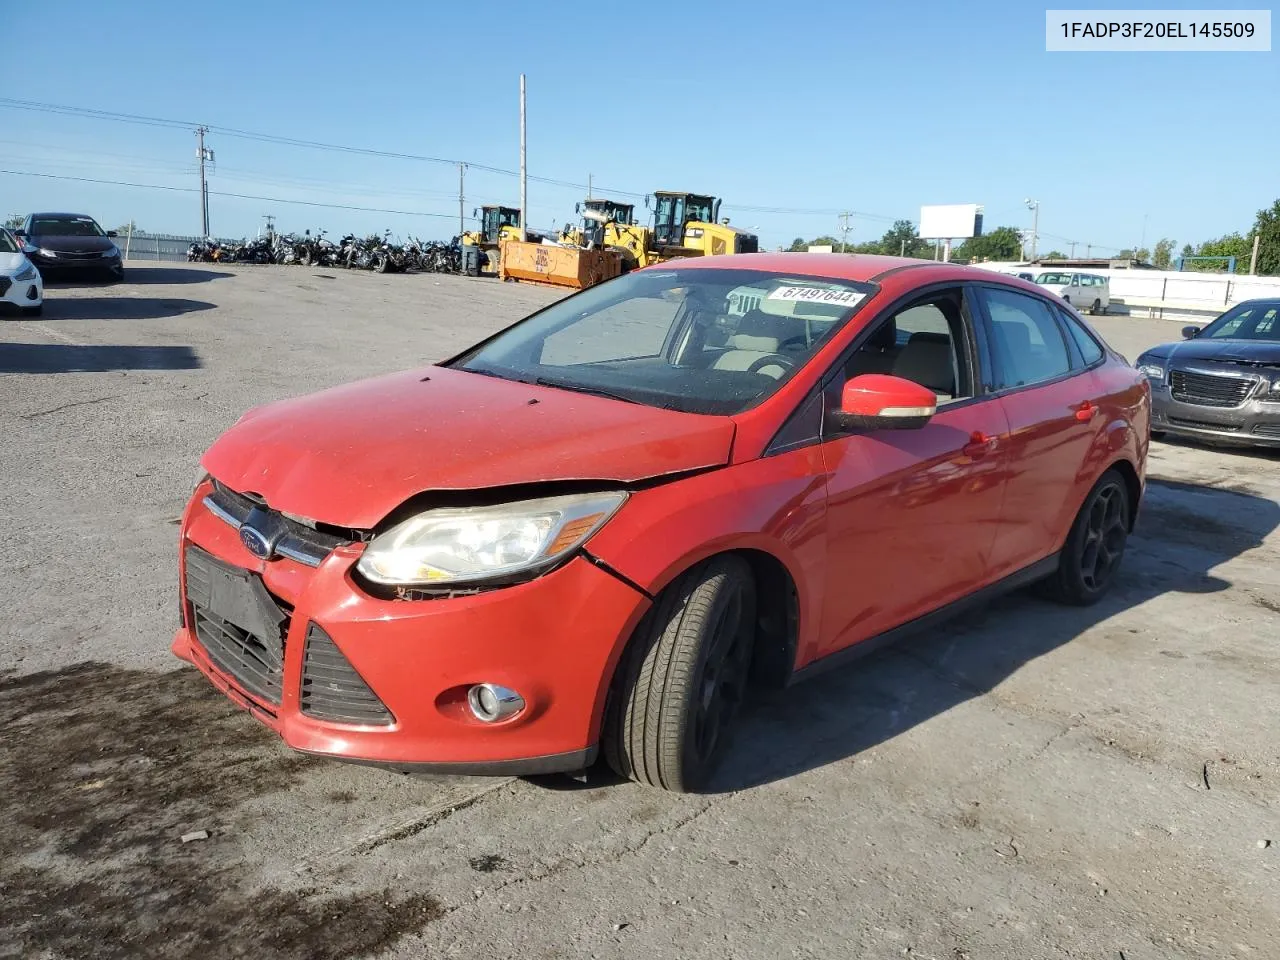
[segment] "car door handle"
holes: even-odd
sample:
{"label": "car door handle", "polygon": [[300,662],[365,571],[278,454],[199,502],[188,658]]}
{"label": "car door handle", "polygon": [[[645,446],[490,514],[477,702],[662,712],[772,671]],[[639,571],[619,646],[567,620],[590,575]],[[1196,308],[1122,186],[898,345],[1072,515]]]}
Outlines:
{"label": "car door handle", "polygon": [[998,442],[997,437],[991,436],[979,431],[974,431],[971,435],[969,442],[963,447],[962,452],[967,456],[975,459],[986,455],[994,450]]}
{"label": "car door handle", "polygon": [[1090,422],[1099,411],[1098,407],[1090,401],[1085,401],[1074,408],[1075,420],[1086,423]]}

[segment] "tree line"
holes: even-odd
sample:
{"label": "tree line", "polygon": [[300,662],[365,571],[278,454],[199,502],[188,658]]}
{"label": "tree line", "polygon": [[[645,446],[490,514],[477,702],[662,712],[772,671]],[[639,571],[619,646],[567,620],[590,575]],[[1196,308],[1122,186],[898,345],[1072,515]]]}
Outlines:
{"label": "tree line", "polygon": [[[1252,228],[1246,233],[1235,232],[1196,244],[1184,244],[1180,252],[1181,257],[1211,257],[1220,259],[1187,262],[1184,269],[1225,273],[1230,255],[1236,257],[1235,273],[1248,274],[1255,235],[1259,240],[1257,271],[1258,275],[1280,275],[1280,199],[1270,207],[1258,211]],[[807,241],[798,236],[787,249],[791,252],[803,252],[810,246],[828,245],[838,252],[903,256],[931,259],[935,256],[934,242],[919,238],[913,222],[899,219],[880,239],[845,245],[837,238],[826,235]],[[952,262],[1015,261],[1024,257],[1022,233],[1017,227],[1001,226],[952,247]],[[1171,269],[1177,248],[1175,239],[1162,238],[1150,249],[1143,247],[1121,249],[1115,259],[1133,259],[1160,269]],[[1055,249],[1038,255],[1039,259],[1067,259],[1067,254]]]}

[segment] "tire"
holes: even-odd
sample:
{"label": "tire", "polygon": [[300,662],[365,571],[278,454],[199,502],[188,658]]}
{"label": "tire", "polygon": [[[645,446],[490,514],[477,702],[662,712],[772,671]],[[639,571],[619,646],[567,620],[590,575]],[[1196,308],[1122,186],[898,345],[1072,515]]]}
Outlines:
{"label": "tire", "polygon": [[1095,299],[1090,311],[1092,315],[1101,315],[1105,313],[1105,311],[1102,306],[1100,299]]}
{"label": "tire", "polygon": [[1041,583],[1042,593],[1051,599],[1067,605],[1086,606],[1094,604],[1106,594],[1112,585],[1121,562],[1128,536],[1132,507],[1124,477],[1112,468],[1104,473],[1086,499],[1075,519],[1061,554],[1059,568],[1056,572]]}
{"label": "tire", "polygon": [[314,258],[311,249],[304,248],[299,258],[301,265],[308,267],[312,266],[314,262]]}
{"label": "tire", "polygon": [[387,272],[389,265],[389,259],[386,255],[376,256],[373,265],[373,269],[376,273],[383,274]]}
{"label": "tire", "polygon": [[25,307],[21,308],[21,315],[24,317],[39,317],[43,315],[43,304],[32,307]]}
{"label": "tire", "polygon": [[637,628],[620,663],[606,713],[602,741],[606,762],[619,776],[675,792],[696,792],[707,783],[724,751],[747,686],[755,626],[755,585],[749,566],[739,557],[728,555],[712,558],[689,571],[663,590]]}
{"label": "tire", "polygon": [[1151,439],[1156,440],[1163,440],[1166,435],[1166,431],[1155,430],[1151,430],[1150,435]]}

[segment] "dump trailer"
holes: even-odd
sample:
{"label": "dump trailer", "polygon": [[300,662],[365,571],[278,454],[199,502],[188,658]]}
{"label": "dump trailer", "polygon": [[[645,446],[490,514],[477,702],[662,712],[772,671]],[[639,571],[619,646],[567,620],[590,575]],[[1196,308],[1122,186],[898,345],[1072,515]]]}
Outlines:
{"label": "dump trailer", "polygon": [[550,242],[522,242],[518,240],[505,240],[500,244],[499,275],[503,280],[514,280],[575,289],[583,289],[621,275],[623,258],[620,251],[602,248],[589,249]]}

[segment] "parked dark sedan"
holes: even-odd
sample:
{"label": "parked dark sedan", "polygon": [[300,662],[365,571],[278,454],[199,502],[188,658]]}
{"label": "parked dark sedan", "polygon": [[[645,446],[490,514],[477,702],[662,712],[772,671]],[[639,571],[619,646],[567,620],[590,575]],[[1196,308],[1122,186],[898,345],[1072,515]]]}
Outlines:
{"label": "parked dark sedan", "polygon": [[1246,301],[1234,306],[1204,328],[1189,326],[1183,329],[1184,342],[1156,346],[1140,355],[1136,364],[1152,385],[1152,435],[1157,438],[1166,432],[1220,442],[1280,447],[1280,298]]}
{"label": "parked dark sedan", "polygon": [[123,254],[114,241],[115,231],[105,231],[94,219],[86,215],[67,213],[34,213],[27,216],[21,228],[15,232],[22,243],[24,252],[46,278],[60,274],[91,274],[115,281],[124,280]]}

